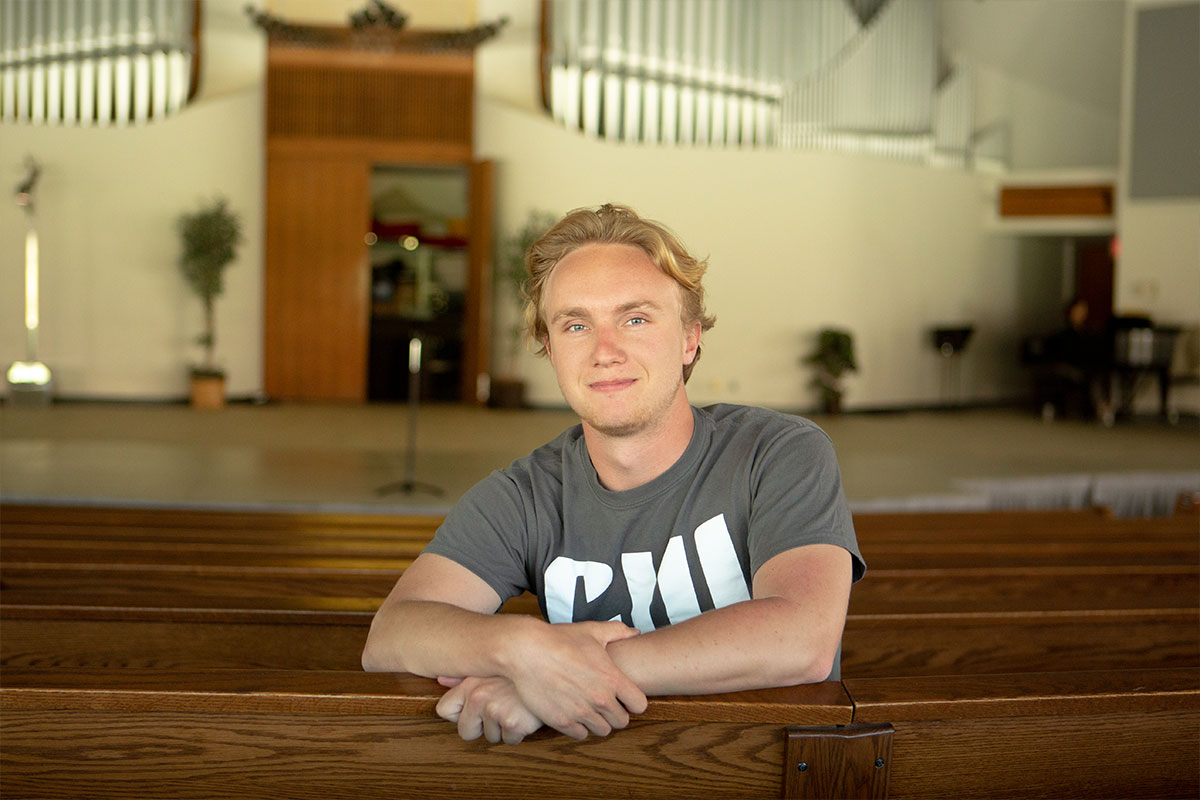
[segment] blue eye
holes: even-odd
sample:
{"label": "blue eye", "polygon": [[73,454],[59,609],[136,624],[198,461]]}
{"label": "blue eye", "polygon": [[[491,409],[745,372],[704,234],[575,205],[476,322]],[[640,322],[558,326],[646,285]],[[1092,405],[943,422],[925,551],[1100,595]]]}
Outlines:
{"label": "blue eye", "polygon": [[635,317],[628,320],[628,324],[643,324],[649,321],[643,317]]}
{"label": "blue eye", "polygon": [[566,330],[569,332],[576,332],[584,330],[585,326],[582,324],[577,323],[567,326]]}

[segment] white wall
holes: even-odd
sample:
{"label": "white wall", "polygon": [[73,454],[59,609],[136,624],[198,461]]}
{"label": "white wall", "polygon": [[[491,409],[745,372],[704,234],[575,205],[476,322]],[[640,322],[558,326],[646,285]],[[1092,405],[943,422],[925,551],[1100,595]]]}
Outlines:
{"label": "white wall", "polygon": [[[985,182],[969,172],[929,169],[882,160],[824,154],[671,148],[609,144],[566,131],[541,117],[486,99],[478,106],[477,146],[482,156],[498,160],[498,227],[510,231],[534,208],[557,212],[608,201],[624,202],[672,227],[696,253],[710,257],[707,285],[718,324],[706,340],[704,358],[692,379],[691,394],[698,401],[724,399],[790,408],[810,407],[816,398],[806,387],[810,374],[799,363],[821,325],[846,326],[856,334],[861,373],[850,382],[849,407],[939,402],[942,364],[929,343],[929,329],[936,324],[971,322],[979,329],[962,360],[964,400],[992,400],[1021,394],[1027,385],[1015,357],[1020,336],[1052,327],[1057,319],[1061,282],[1061,247],[1056,244],[1025,241],[984,232]],[[547,404],[562,402],[548,365],[525,362],[531,401]]]}
{"label": "white wall", "polygon": [[[1126,43],[1124,60],[1118,222],[1121,251],[1117,267],[1114,303],[1118,312],[1147,314],[1158,323],[1200,329],[1200,197],[1165,199],[1134,199],[1129,196],[1131,161],[1134,66],[1136,54],[1136,27],[1134,17],[1139,9],[1195,0],[1136,0],[1127,7]],[[1200,413],[1200,386],[1181,386],[1173,390],[1172,405],[1180,412]],[[1139,409],[1157,409],[1156,387],[1148,387],[1139,400]],[[1180,80],[1194,80],[1196,76],[1180,76]],[[1193,353],[1189,356],[1200,363],[1200,356]]]}
{"label": "white wall", "polygon": [[225,295],[217,301],[217,356],[228,372],[228,391],[235,396],[257,393],[261,388],[263,195],[262,38],[241,18],[238,3],[205,3],[205,46],[200,97],[176,116],[144,126],[119,128],[0,125],[0,283],[0,368],[26,356],[23,322],[25,215],[7,193],[23,176],[25,156],[33,155],[44,167],[35,195],[41,250],[41,319],[38,357],[52,369],[58,396],[155,399],[182,397],[187,394],[187,366],[201,357],[193,341],[202,328],[202,308],[178,274],[175,218],[222,193],[241,217],[246,237],[237,260],[227,268]]}
{"label": "white wall", "polygon": [[992,125],[1002,126],[1008,133],[1008,167],[1015,171],[1090,168],[1116,165],[1119,151],[1117,114],[983,65],[976,65],[975,70],[975,125],[977,130]]}
{"label": "white wall", "polygon": [[[694,249],[711,257],[711,306],[719,318],[691,387],[697,401],[726,399],[795,408],[815,403],[799,360],[821,324],[846,325],[857,334],[862,373],[851,380],[848,403],[853,408],[939,401],[941,366],[926,338],[929,325],[970,320],[979,329],[963,360],[964,399],[995,400],[1019,391],[1025,375],[1013,361],[1018,336],[1054,326],[1062,286],[1061,241],[1001,235],[983,228],[990,195],[977,176],[857,157],[618,146],[588,141],[535,115],[537,3],[524,0],[479,0],[478,20],[510,16],[509,28],[478,55],[477,139],[480,155],[497,161],[498,231],[512,230],[532,207],[556,211],[611,200],[627,202],[674,227]],[[42,358],[54,370],[61,396],[152,398],[184,396],[187,364],[198,355],[191,341],[200,328],[200,309],[176,273],[174,218],[220,191],[245,221],[247,238],[218,307],[218,354],[229,371],[231,395],[245,397],[261,390],[263,129],[262,124],[262,37],[245,21],[240,0],[206,3],[205,76],[200,100],[177,117],[139,129],[106,130],[0,125],[0,188],[16,185],[25,153],[34,153],[46,166],[38,197],[44,268]],[[0,366],[24,356],[21,295],[24,218],[14,203],[0,202]],[[526,363],[537,402],[561,402],[546,364]]]}

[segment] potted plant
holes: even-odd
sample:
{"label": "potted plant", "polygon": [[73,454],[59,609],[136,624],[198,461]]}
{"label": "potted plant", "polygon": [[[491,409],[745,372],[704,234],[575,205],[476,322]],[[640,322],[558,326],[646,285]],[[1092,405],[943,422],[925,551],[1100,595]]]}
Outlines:
{"label": "potted plant", "polygon": [[816,373],[811,383],[821,390],[823,412],[833,414],[840,413],[843,393],[842,377],[846,372],[857,371],[855,360],[852,334],[844,330],[833,328],[826,328],[819,331],[815,348],[803,361],[815,367]]}
{"label": "potted plant", "polygon": [[226,374],[214,361],[214,352],[216,339],[214,306],[224,287],[223,279],[224,269],[236,258],[236,249],[242,240],[241,225],[238,216],[229,210],[226,197],[218,197],[210,204],[194,212],[181,215],[176,222],[182,246],[178,263],[186,282],[202,302],[204,310],[204,331],[194,340],[204,348],[203,363],[191,367],[191,399],[193,406],[201,408],[222,408],[225,402],[224,383]]}
{"label": "potted plant", "polygon": [[531,246],[557,222],[558,217],[547,212],[534,210],[530,212],[523,226],[515,232],[502,240],[497,261],[496,280],[499,285],[499,293],[510,298],[515,316],[509,328],[508,342],[500,372],[492,381],[489,404],[494,407],[507,408],[524,407],[524,382],[518,375],[518,358],[525,335],[523,308],[525,300],[524,287],[527,275],[525,264],[525,255]]}

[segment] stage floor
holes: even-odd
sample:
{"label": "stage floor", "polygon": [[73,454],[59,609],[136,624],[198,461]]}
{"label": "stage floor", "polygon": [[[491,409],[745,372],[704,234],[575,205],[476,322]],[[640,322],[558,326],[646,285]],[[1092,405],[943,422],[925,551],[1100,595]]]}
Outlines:
{"label": "stage floor", "polygon": [[[414,471],[408,471],[408,409],[402,405],[235,404],[219,412],[200,412],[178,404],[73,402],[39,409],[0,405],[0,496],[6,501],[380,512],[442,513],[476,481],[576,423],[567,410],[514,411],[464,408],[456,405],[422,407],[418,416]],[[1179,490],[1200,492],[1200,425],[1192,418],[1175,425],[1142,418],[1110,428],[1076,419],[1047,422],[1028,412],[1003,409],[857,414],[812,418],[830,434],[839,455],[847,495],[854,510],[923,510],[1019,507],[1062,507],[1108,497],[1133,506],[1168,503]],[[399,485],[415,477],[411,492]]]}

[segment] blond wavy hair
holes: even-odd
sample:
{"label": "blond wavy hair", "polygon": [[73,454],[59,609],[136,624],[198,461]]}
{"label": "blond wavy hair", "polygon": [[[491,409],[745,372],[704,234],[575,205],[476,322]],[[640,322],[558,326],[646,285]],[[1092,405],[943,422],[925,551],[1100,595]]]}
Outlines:
{"label": "blond wavy hair", "polygon": [[[546,355],[549,332],[542,311],[545,286],[556,265],[574,250],[589,244],[617,244],[640,248],[660,270],[674,280],[679,287],[681,302],[681,321],[686,326],[699,322],[702,333],[713,327],[716,318],[705,311],[702,279],[708,263],[691,255],[675,235],[660,223],[640,217],[633,209],[623,205],[605,204],[596,209],[582,208],[570,212],[532,245],[525,255],[527,276],[523,289],[525,301],[524,315],[527,334],[537,346],[536,355]],[[699,345],[692,363],[683,366],[683,378],[686,383],[701,354]]]}

